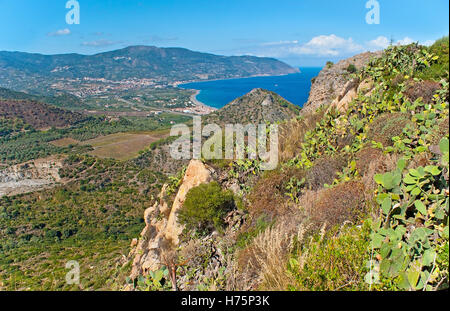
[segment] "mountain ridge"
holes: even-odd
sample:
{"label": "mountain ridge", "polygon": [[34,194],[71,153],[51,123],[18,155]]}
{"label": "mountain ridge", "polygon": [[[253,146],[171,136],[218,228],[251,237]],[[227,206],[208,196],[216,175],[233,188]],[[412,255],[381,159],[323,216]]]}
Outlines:
{"label": "mountain ridge", "polygon": [[0,86],[22,90],[35,88],[37,84],[40,88],[48,87],[53,83],[67,79],[78,79],[89,78],[116,81],[131,79],[148,79],[157,84],[172,84],[178,82],[187,82],[191,81],[249,77],[259,75],[280,75],[298,72],[298,70],[274,58],[263,58],[252,56],[225,56],[193,51],[183,48],[160,48],[153,46],[130,46],[125,48],[91,55],[73,54],[65,54],[47,55],[35,53],[0,51]]}

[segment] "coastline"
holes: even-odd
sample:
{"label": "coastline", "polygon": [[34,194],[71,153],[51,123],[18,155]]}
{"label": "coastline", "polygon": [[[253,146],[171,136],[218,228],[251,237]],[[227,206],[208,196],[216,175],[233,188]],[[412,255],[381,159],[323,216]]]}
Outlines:
{"label": "coastline", "polygon": [[181,110],[186,111],[188,110],[193,113],[201,115],[209,114],[219,109],[207,105],[196,98],[198,94],[200,94],[201,90],[191,89],[187,89],[185,90],[190,90],[195,92],[190,96],[190,101],[194,104],[194,108],[185,108]]}
{"label": "coastline", "polygon": [[266,74],[255,75],[244,77],[222,78],[224,79],[215,79],[201,80],[203,79],[189,81],[187,82],[179,82],[173,83],[173,86],[177,88],[187,89],[189,88],[184,88],[179,86],[194,83],[210,82],[217,81],[222,81],[246,79],[262,77],[279,77],[302,73],[299,68],[299,72],[290,73],[274,75]]}
{"label": "coastline", "polygon": [[[206,106],[210,107],[209,106],[205,104],[202,102],[201,102],[197,99],[197,95],[199,95],[201,91],[199,90],[193,89],[189,89],[194,91],[194,95],[193,93],[190,97],[190,100],[197,106]],[[212,106],[211,108],[213,108]]]}
{"label": "coastline", "polygon": [[260,77],[278,77],[301,73],[300,68],[299,71],[295,73],[291,73],[275,75],[267,75],[263,74],[245,77],[239,78],[228,78],[222,79],[200,80],[196,80],[187,82],[177,83],[174,86],[181,89],[194,91],[195,93],[190,96],[190,100],[194,103],[196,107],[203,108],[207,110],[211,110],[211,112],[218,110],[218,108],[213,107],[206,104],[198,100],[197,97],[200,93],[201,91],[197,89],[183,87],[183,85],[194,83],[210,82],[215,81],[224,81],[242,79],[246,79]]}
{"label": "coastline", "polygon": [[[213,111],[228,104],[232,101],[255,88],[259,87],[274,91],[301,108],[308,100],[308,94],[311,88],[311,79],[315,77],[320,73],[321,67],[307,67],[300,68],[301,72],[296,74],[279,75],[271,76],[257,76],[263,79],[250,80],[256,77],[211,80],[196,82],[178,83],[177,88],[191,91],[190,101],[194,107],[212,107]],[[222,91],[223,87],[227,91]],[[201,97],[198,96],[200,93]]]}

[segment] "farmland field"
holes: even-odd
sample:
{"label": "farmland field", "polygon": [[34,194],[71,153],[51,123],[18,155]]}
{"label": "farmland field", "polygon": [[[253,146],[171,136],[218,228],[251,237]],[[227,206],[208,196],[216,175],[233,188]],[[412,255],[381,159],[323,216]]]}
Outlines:
{"label": "farmland field", "polygon": [[95,149],[88,154],[90,154],[102,158],[113,158],[119,160],[128,160],[138,155],[140,151],[149,146],[150,144],[168,136],[170,131],[165,131],[146,132],[138,133],[118,133],[100,137],[85,141],[81,144],[86,145],[90,145]]}
{"label": "farmland field", "polygon": [[66,147],[70,145],[75,145],[80,143],[79,141],[69,137],[68,138],[64,138],[53,141],[50,143],[58,147]]}

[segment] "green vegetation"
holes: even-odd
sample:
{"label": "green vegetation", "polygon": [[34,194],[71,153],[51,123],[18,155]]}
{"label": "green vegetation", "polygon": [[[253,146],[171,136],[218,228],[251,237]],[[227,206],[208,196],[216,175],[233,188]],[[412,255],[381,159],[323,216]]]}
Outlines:
{"label": "green vegetation", "polygon": [[343,227],[340,231],[335,228],[326,233],[321,234],[317,233],[308,241],[293,251],[294,255],[289,259],[287,271],[293,275],[293,283],[286,288],[290,290],[307,291],[368,290],[367,285],[364,281],[366,258],[366,253],[369,246],[369,241],[371,229],[370,223],[366,220],[361,228],[354,227]]}
{"label": "green vegetation", "polygon": [[[381,276],[382,285],[378,285],[380,289],[387,288],[399,288],[405,290],[426,290],[439,289],[443,281],[448,278],[448,211],[448,182],[442,174],[445,167],[434,165],[405,170],[406,161],[401,158],[395,171],[376,175],[375,179],[379,185],[377,200],[381,207],[383,216],[374,227],[374,232],[371,237],[371,246],[378,257],[379,262],[374,262],[379,265]],[[449,142],[445,137],[441,143],[441,152],[448,154]]]}
{"label": "green vegetation", "polygon": [[[0,161],[12,164],[23,162],[34,159],[45,157],[54,154],[66,153],[72,150],[81,150],[78,148],[60,147],[52,145],[50,142],[65,137],[61,134],[64,130],[51,129],[47,131],[37,131],[29,126],[18,123],[14,125],[9,122],[3,129],[4,132],[9,132],[9,134],[3,137],[0,141]],[[18,131],[17,125],[21,126],[20,131]],[[83,148],[87,151],[90,149]]]}
{"label": "green vegetation", "polygon": [[52,105],[57,107],[69,109],[71,110],[82,109],[83,105],[80,99],[74,95],[68,94],[64,94],[53,96],[47,96],[27,94],[27,93],[13,91],[5,88],[0,87],[0,99],[6,99],[26,101],[35,101]]}
{"label": "green vegetation", "polygon": [[137,278],[134,283],[130,278],[126,279],[127,284],[133,284],[133,288],[138,291],[167,291],[172,289],[172,282],[170,281],[169,270],[165,265],[161,269],[154,271],[150,271],[147,277],[142,276],[142,275]]}
{"label": "green vegetation", "polygon": [[[147,79],[148,82],[166,86],[172,82],[199,80],[203,77],[210,79],[220,79],[246,77],[263,74],[272,75],[295,73],[295,69],[280,61],[270,58],[260,58],[252,56],[226,57],[205,53],[196,52],[181,48],[160,48],[149,46],[131,46],[125,48],[93,55],[64,54],[60,55],[43,55],[27,53],[0,52],[3,68],[0,86],[18,89],[32,90],[38,93],[46,93],[52,90],[52,83],[63,81],[70,85],[69,79],[79,79],[71,88],[79,91],[79,81],[86,77],[115,81]],[[68,66],[72,69],[70,71],[62,69]],[[90,80],[88,84],[99,82]],[[116,88],[117,84],[109,84]]]}
{"label": "green vegetation", "polygon": [[101,135],[107,135],[122,132],[131,132],[152,131],[169,128],[172,123],[183,123],[189,121],[190,117],[168,113],[164,113],[158,116],[144,117],[120,117],[115,120],[106,120],[102,117],[97,117],[85,123],[83,123],[66,132],[65,131],[66,136],[82,141],[83,141],[95,138]]}
{"label": "green vegetation", "polygon": [[[449,204],[448,187],[448,141],[449,88],[447,63],[448,39],[444,38],[429,48],[415,44],[387,48],[383,56],[373,60],[357,74],[360,81],[374,81],[374,88],[368,95],[358,94],[346,111],[328,110],[318,122],[308,122],[308,118],[314,119],[316,115],[308,115],[296,122],[311,125],[304,133],[294,157],[286,159],[279,170],[261,175],[251,190],[247,207],[251,220],[260,215],[270,215],[275,222],[273,229],[260,231],[257,224],[250,225],[238,241],[246,248],[239,252],[238,260],[242,274],[250,263],[259,263],[246,277],[259,275],[259,289],[324,290],[435,290],[448,288],[448,208]],[[318,173],[330,160],[329,175],[325,177]],[[291,242],[281,239],[285,234],[292,235],[295,247],[290,249]],[[287,268],[279,269],[281,262],[270,260],[276,256],[280,257]],[[289,128],[295,128],[295,121],[280,125]],[[292,220],[297,228],[310,228],[297,233],[297,229],[292,229]],[[319,231],[323,224],[332,229]]]}
{"label": "green vegetation", "polygon": [[357,71],[357,69],[355,65],[353,64],[349,64],[347,68],[346,67],[347,72],[352,73],[356,73]]}
{"label": "green vegetation", "polygon": [[[143,214],[152,196],[156,196],[166,177],[157,172],[145,171],[130,162],[121,162],[109,159],[102,160],[88,156],[73,155],[68,157],[61,175],[72,180],[69,184],[49,190],[12,197],[4,197],[0,199],[0,238],[2,242],[0,246],[0,282],[5,289],[59,290],[82,289],[86,290],[99,289],[109,290],[123,283],[129,268],[123,266],[122,255],[127,255],[131,238],[138,237],[143,225]],[[65,263],[70,260],[79,260],[81,271],[81,287],[65,284]]]}
{"label": "green vegetation", "polygon": [[183,116],[166,113],[156,117],[141,118],[139,117],[121,117],[117,120],[110,121],[103,117],[91,117],[87,120],[72,127],[64,129],[57,129],[53,128],[46,131],[39,131],[34,129],[27,125],[22,126],[19,132],[17,128],[21,123],[10,121],[1,121],[2,133],[10,133],[4,136],[0,142],[0,160],[4,162],[13,163],[18,163],[38,158],[60,153],[77,153],[91,150],[87,147],[79,146],[73,146],[59,147],[52,144],[50,142],[67,137],[75,139],[79,141],[84,141],[95,138],[102,135],[106,135],[123,132],[155,131],[156,130],[167,128],[174,122],[180,123],[188,121],[190,118]]}
{"label": "green vegetation", "polygon": [[[6,118],[0,118],[0,159],[2,163],[13,164],[57,154],[68,154],[59,175],[70,183],[49,190],[10,197],[0,197],[0,289],[15,290],[104,290],[119,289],[129,271],[129,265],[124,265],[123,259],[128,253],[131,239],[138,236],[143,226],[143,213],[150,200],[156,196],[167,176],[142,165],[137,161],[117,161],[110,159],[100,159],[83,154],[92,151],[91,146],[82,144],[91,139],[116,133],[129,133],[122,135],[140,136],[136,132],[153,133],[156,148],[165,145],[159,139],[160,129],[166,129],[174,122],[188,122],[188,117],[166,113],[157,116],[108,118],[104,116],[85,118],[79,122],[70,123],[72,116],[79,116],[66,111],[68,127],[39,130],[27,123],[22,114],[16,113],[21,118],[13,118],[11,109],[6,111]],[[37,125],[56,120],[50,115],[58,109],[36,103],[36,109],[28,113]],[[71,260],[79,261],[81,271],[81,282],[79,286],[65,284],[66,263]],[[150,157],[155,148],[151,148],[145,156]],[[42,110],[49,107],[49,114]],[[131,150],[123,149],[123,154]],[[19,102],[8,101],[13,105]]]}
{"label": "green vegetation", "polygon": [[419,75],[420,78],[424,80],[431,80],[444,79],[448,77],[449,67],[449,37],[447,36],[438,40],[429,48],[429,52],[438,57],[437,61],[432,64],[422,72]]}
{"label": "green vegetation", "polygon": [[0,118],[0,137],[3,139],[7,139],[23,131],[28,131],[32,129],[31,125],[26,124],[20,119],[16,119],[18,118],[12,119]]}
{"label": "green vegetation", "polygon": [[220,231],[223,229],[224,223],[224,218],[227,212],[231,211],[234,205],[234,197],[231,191],[222,190],[220,186],[217,182],[212,182],[208,184],[203,184],[193,188],[187,194],[185,202],[179,212],[179,219],[181,223],[186,225],[186,230],[197,230],[201,233],[210,232],[214,229]]}

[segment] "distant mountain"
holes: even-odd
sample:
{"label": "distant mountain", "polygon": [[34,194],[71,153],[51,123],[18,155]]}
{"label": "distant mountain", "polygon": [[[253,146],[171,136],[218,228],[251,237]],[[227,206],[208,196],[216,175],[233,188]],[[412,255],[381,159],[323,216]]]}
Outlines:
{"label": "distant mountain", "polygon": [[65,127],[73,125],[86,119],[87,117],[81,114],[72,112],[42,103],[26,99],[17,100],[7,99],[0,99],[0,118],[9,119],[20,119],[25,123],[30,125],[36,129],[45,129],[53,127]]}
{"label": "distant mountain", "polygon": [[96,79],[103,78],[109,80],[118,81],[126,79],[152,79],[158,82],[172,83],[176,81],[184,81],[237,78],[261,75],[280,75],[298,72],[298,70],[282,62],[272,58],[262,58],[250,56],[233,56],[229,57],[197,52],[182,48],[161,48],[150,46],[133,46],[122,49],[93,55],[70,54],[52,55],[47,55],[18,52],[0,52],[0,86],[15,89],[31,89],[37,85],[44,85],[62,79],[74,79],[87,77]]}
{"label": "distant mountain", "polygon": [[272,123],[291,119],[299,114],[300,108],[286,100],[277,94],[267,90],[257,88],[245,95],[236,99],[222,108],[208,115],[203,121],[207,123],[214,123],[222,125],[229,123],[239,123],[244,125],[249,123],[256,124],[264,123],[268,121]]}

